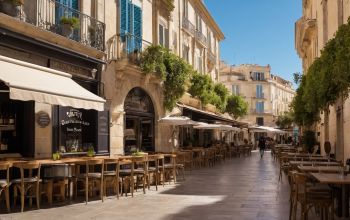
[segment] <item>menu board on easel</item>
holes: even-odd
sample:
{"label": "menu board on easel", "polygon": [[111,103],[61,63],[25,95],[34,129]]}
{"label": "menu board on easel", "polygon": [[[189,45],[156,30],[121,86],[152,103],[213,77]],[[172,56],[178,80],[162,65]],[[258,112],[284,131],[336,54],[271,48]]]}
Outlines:
{"label": "menu board on easel", "polygon": [[98,137],[98,143],[97,141],[98,151],[100,153],[105,153],[109,151],[108,147],[109,145],[109,112],[107,111],[100,111],[97,113],[98,121],[97,131]]}

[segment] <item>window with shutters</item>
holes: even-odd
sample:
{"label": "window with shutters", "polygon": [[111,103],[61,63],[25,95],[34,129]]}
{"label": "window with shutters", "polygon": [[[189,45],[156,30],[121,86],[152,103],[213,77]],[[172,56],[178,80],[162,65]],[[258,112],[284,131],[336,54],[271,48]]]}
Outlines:
{"label": "window with shutters", "polygon": [[183,44],[182,51],[182,55],[183,59],[189,63],[189,47],[187,45]]}
{"label": "window with shutters", "polygon": [[263,98],[264,98],[263,90],[263,86],[259,84],[257,85],[256,86],[256,98],[262,99]]}
{"label": "window with shutters", "polygon": [[169,32],[167,28],[164,24],[160,22],[159,27],[159,34],[158,41],[159,45],[161,45],[167,48],[169,48]]}
{"label": "window with shutters", "polygon": [[256,103],[256,113],[264,113],[264,102],[259,101],[257,102]]}
{"label": "window with shutters", "polygon": [[239,85],[232,85],[232,94],[236,95],[240,95],[240,89]]}
{"label": "window with shutters", "polygon": [[124,47],[127,53],[137,52],[142,50],[142,10],[139,6],[135,5],[129,0],[119,0],[120,18],[120,32],[121,40],[124,44]]}

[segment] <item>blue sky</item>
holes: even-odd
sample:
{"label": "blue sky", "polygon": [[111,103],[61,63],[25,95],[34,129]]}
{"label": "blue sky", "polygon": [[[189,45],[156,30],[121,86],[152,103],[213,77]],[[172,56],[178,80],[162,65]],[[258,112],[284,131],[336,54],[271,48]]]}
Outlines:
{"label": "blue sky", "polygon": [[221,44],[221,59],[228,63],[237,65],[246,63],[264,65],[271,64],[272,73],[280,76],[288,80],[293,81],[293,73],[302,71],[301,61],[297,55],[294,45],[294,23],[302,16],[302,0],[205,0],[204,2],[221,29],[225,35],[225,39]]}

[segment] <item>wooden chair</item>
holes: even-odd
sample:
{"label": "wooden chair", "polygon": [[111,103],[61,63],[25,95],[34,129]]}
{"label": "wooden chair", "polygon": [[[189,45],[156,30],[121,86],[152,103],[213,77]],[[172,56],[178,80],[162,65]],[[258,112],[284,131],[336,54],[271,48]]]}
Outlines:
{"label": "wooden chair", "polygon": [[280,181],[282,182],[282,174],[283,172],[286,173],[289,171],[290,167],[288,158],[285,156],[284,156],[280,158],[280,165],[279,180]]}
{"label": "wooden chair", "polygon": [[144,195],[146,192],[146,183],[149,178],[148,167],[148,155],[143,155],[145,156],[136,156],[132,158],[132,160],[134,164],[134,175],[136,178],[136,191],[139,185],[140,181],[142,181],[142,186]]}
{"label": "wooden chair", "polygon": [[[176,184],[176,155],[174,154],[167,154],[165,155],[164,156],[164,163],[161,165],[159,167],[165,175],[165,180],[167,180],[170,182],[172,179]],[[192,152],[191,154],[187,154],[192,156]],[[192,166],[192,163],[191,164]]]}
{"label": "wooden chair", "polygon": [[119,174],[120,170],[119,159],[105,159],[104,162],[103,178],[104,184],[103,182],[104,191],[104,195],[107,196],[107,189],[110,185],[119,200],[119,193],[120,195],[119,186],[120,181]]}
{"label": "wooden chair", "polygon": [[122,195],[124,191],[126,197],[129,190],[133,198],[134,188],[134,163],[131,157],[130,159],[129,159],[123,159],[119,161],[119,165],[120,169],[119,172],[119,176],[121,179],[122,185],[121,189]]}
{"label": "wooden chair", "polygon": [[12,165],[11,163],[5,163],[0,163],[0,171],[6,173],[6,178],[4,179],[0,179],[0,197],[3,191],[5,194],[5,199],[6,203],[7,211],[10,212],[10,201],[9,192],[9,188],[11,184],[10,180],[9,179],[9,171]]}
{"label": "wooden chair", "polygon": [[178,152],[176,158],[176,168],[177,176],[181,171],[182,177],[182,179],[185,180],[185,169],[186,153],[184,152]]}
{"label": "wooden chair", "polygon": [[159,180],[158,181],[159,175],[159,166],[158,155],[148,155],[148,168],[147,185],[148,189],[150,189],[151,181],[151,174],[154,179],[156,190],[156,191],[158,190],[158,186]]}
{"label": "wooden chair", "polygon": [[[321,187],[323,188],[313,186],[307,174],[301,173],[294,173],[293,176],[294,187],[293,204],[292,218],[295,220],[296,218],[297,206],[299,202],[301,205],[301,219],[308,219],[308,211],[313,207],[321,209],[321,220],[324,216],[324,212],[328,220],[329,213],[332,219],[334,219],[334,199],[332,191],[327,188]],[[330,208],[330,212],[329,211]]]}
{"label": "wooden chair", "polygon": [[[104,174],[104,160],[102,159],[91,159],[89,158],[84,161],[80,162],[77,163],[77,170],[75,185],[76,188],[75,193],[77,193],[77,187],[78,183],[82,183],[85,187],[80,191],[85,191],[85,201],[87,205],[89,194],[89,192],[91,196],[95,190],[98,188],[98,189],[102,203],[104,200],[104,190],[103,186],[104,178],[103,172]],[[85,167],[85,170],[81,172],[81,167]],[[97,185],[100,187],[95,187]]]}
{"label": "wooden chair", "polygon": [[39,162],[31,161],[32,162],[27,162],[15,163],[14,166],[20,170],[20,178],[16,179],[14,179],[10,182],[13,184],[14,190],[14,204],[15,206],[18,195],[18,191],[20,192],[21,198],[21,212],[23,212],[24,208],[25,197],[31,198],[30,199],[30,206],[32,202],[32,198],[36,198],[37,208],[40,209],[40,197],[41,193],[40,188],[40,183],[42,180],[40,177],[40,171],[41,165]]}

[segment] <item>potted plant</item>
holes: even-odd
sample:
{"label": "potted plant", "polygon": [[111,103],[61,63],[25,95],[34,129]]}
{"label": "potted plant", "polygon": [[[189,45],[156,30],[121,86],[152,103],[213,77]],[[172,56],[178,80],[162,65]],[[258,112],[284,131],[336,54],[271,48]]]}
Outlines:
{"label": "potted plant", "polygon": [[58,152],[55,153],[54,152],[52,156],[53,160],[60,160],[61,156],[62,155]]}
{"label": "potted plant", "polygon": [[78,18],[74,17],[61,17],[60,21],[61,27],[61,34],[66,37],[70,37],[72,34],[74,29],[80,28],[79,27],[80,23]]}
{"label": "potted plant", "polygon": [[94,47],[96,44],[96,27],[94,26],[89,26],[88,29],[89,34],[90,46]]}
{"label": "potted plant", "polygon": [[24,0],[4,0],[0,1],[0,6],[1,12],[2,12],[11,16],[16,17],[20,17],[21,13],[21,7],[24,3]]}
{"label": "potted plant", "polygon": [[96,155],[95,154],[94,147],[92,146],[90,146],[87,151],[87,155],[88,157],[92,157]]}

